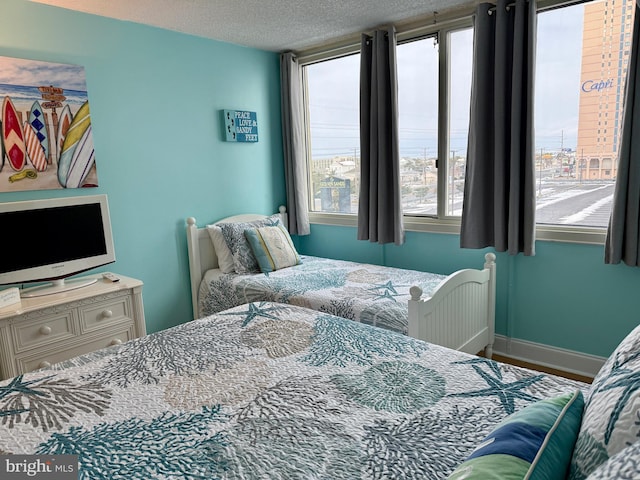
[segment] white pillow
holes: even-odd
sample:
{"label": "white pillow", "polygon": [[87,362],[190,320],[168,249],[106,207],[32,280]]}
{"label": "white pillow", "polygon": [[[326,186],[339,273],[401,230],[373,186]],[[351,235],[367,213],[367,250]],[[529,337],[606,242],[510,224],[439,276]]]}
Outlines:
{"label": "white pillow", "polygon": [[210,225],[205,225],[214,247],[218,260],[220,270],[224,273],[234,273],[235,271],[233,256],[231,251],[228,247],[224,238],[220,227],[214,224]]}

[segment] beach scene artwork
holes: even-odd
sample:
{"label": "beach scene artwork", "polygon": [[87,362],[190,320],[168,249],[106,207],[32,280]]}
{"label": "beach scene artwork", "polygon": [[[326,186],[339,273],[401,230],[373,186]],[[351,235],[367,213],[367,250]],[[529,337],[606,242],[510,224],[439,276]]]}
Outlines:
{"label": "beach scene artwork", "polygon": [[0,100],[2,107],[0,114],[0,192],[48,189],[98,187],[91,120],[84,67],[76,65],[54,63],[0,56]]}

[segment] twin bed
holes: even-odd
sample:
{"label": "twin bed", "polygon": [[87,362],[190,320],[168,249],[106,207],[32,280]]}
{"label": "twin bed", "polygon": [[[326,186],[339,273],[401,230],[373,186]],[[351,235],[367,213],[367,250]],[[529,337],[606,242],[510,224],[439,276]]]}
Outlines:
{"label": "twin bed", "polygon": [[[637,379],[640,372],[640,326],[630,333],[605,364],[592,385],[505,364],[392,331],[305,306],[257,298],[169,329],[0,382],[0,469],[39,458],[44,463],[77,458],[80,479],[270,479],[472,479],[504,478],[583,479],[638,478],[640,399]],[[446,277],[433,292],[432,299],[450,282]],[[408,300],[425,305],[431,300]]]}
{"label": "twin bed", "polygon": [[[464,269],[447,276],[425,272],[308,256],[303,256],[300,264],[270,272],[227,273],[221,269],[208,226],[198,227],[195,218],[189,217],[187,221],[187,240],[193,312],[196,319],[246,302],[274,301],[302,306],[395,331],[465,352],[474,354],[484,350],[487,357],[491,358],[494,339],[496,266],[494,253],[486,254],[483,269]],[[250,214],[229,217],[216,223],[240,225],[247,228],[256,222],[277,218],[286,226],[286,214],[282,206],[279,215],[270,217]]]}

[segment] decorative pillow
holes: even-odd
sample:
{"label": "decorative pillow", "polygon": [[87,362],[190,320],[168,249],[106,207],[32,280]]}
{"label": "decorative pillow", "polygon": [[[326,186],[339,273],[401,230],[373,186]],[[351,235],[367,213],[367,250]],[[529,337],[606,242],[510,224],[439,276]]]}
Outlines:
{"label": "decorative pillow", "polygon": [[571,465],[570,480],[584,479],[606,461],[631,444],[635,443],[640,436],[640,325],[624,338],[595,377],[590,391],[586,399],[580,434],[576,443]]}
{"label": "decorative pillow", "polygon": [[244,234],[244,231],[251,228],[269,226],[276,226],[281,224],[279,215],[275,214],[266,218],[250,222],[222,223],[216,224],[221,229],[224,240],[232,255],[235,272],[241,274],[259,272],[260,270],[256,259],[252,252],[248,242]]}
{"label": "decorative pillow", "polygon": [[622,480],[636,480],[640,478],[640,441],[636,441],[634,444],[630,445],[613,456],[607,461],[601,465],[592,473],[587,478],[587,480],[609,480],[613,479]]}
{"label": "decorative pillow", "polygon": [[462,464],[460,464],[448,478],[462,480],[507,479],[511,480],[526,479],[532,480],[536,479],[545,480],[565,479],[575,442],[578,435],[584,403],[582,391],[576,391],[536,402],[511,415],[497,426]]}
{"label": "decorative pillow", "polygon": [[261,272],[266,273],[302,263],[289,234],[281,224],[277,226],[258,227],[245,230],[245,236],[247,239],[260,268]]}
{"label": "decorative pillow", "polygon": [[218,260],[220,270],[224,273],[231,273],[235,271],[232,253],[229,249],[224,239],[221,228],[218,225],[215,224],[211,225],[205,225],[214,247]]}

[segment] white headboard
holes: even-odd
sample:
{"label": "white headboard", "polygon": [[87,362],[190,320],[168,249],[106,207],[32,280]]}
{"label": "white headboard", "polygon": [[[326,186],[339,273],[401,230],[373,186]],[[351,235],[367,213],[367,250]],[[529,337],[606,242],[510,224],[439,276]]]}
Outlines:
{"label": "white headboard", "polygon": [[[218,268],[218,260],[210,236],[205,227],[198,227],[194,217],[188,217],[186,220],[187,245],[189,262],[191,291],[193,314],[194,319],[198,317],[198,296],[200,284],[207,270]],[[224,218],[208,224],[225,222],[229,223],[234,222],[246,222],[266,218],[268,215],[256,214],[241,214]],[[288,224],[288,219],[285,206],[279,206],[279,213],[282,222],[287,228]]]}

